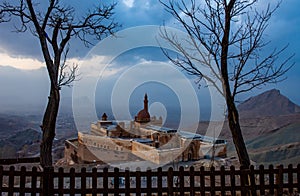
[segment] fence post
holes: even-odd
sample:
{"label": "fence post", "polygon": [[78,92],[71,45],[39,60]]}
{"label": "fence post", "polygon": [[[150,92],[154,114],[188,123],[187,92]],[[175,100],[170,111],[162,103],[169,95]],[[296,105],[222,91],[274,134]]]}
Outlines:
{"label": "fence post", "polygon": [[130,196],[130,173],[129,168],[126,168],[125,171],[125,196]]}
{"label": "fence post", "polygon": [[234,196],[236,195],[236,191],[235,189],[236,185],[235,178],[235,172],[236,174],[235,170],[235,166],[234,168],[233,164],[230,168],[230,183],[231,187],[230,185],[231,189],[231,195]]}
{"label": "fence post", "polygon": [[92,169],[92,196],[96,196],[97,194],[97,168],[95,167],[93,168]]}
{"label": "fence post", "polygon": [[137,169],[136,167],[136,176],[135,180],[136,188],[136,196],[141,196],[141,171],[139,170],[142,170],[138,167]]}
{"label": "fence post", "polygon": [[225,177],[225,167],[223,166],[221,166],[220,170],[220,174],[221,188],[221,195],[224,196],[226,195],[225,186],[226,182]]}
{"label": "fence post", "polygon": [[249,179],[250,181],[249,176],[249,169],[242,166],[240,168],[240,177],[241,191],[241,195],[246,196],[246,195],[250,195],[249,184],[250,186]]}
{"label": "fence post", "polygon": [[75,183],[76,185],[75,178],[75,168],[71,167],[73,168],[70,168],[70,187],[69,185],[70,189],[70,195],[73,196],[75,195]]}
{"label": "fence post", "polygon": [[157,184],[158,192],[158,196],[162,196],[162,167],[159,167],[157,170],[158,174],[157,172]]}
{"label": "fence post", "polygon": [[104,189],[103,196],[108,196],[108,169],[106,166],[103,170],[103,187]]}
{"label": "fence post", "polygon": [[259,168],[259,187],[260,195],[265,195],[265,187],[264,189],[265,185],[265,180],[264,176],[265,172],[264,169],[264,165],[260,165]]}
{"label": "fence post", "polygon": [[290,194],[292,195],[293,191],[293,166],[294,165],[290,164],[288,166],[288,189]]}
{"label": "fence post", "polygon": [[210,192],[211,196],[215,196],[215,167],[213,166],[211,166],[210,171]]}
{"label": "fence post", "polygon": [[250,182],[251,196],[255,196],[257,195],[256,190],[255,175],[254,167],[252,164],[250,167],[249,179],[250,177]]}
{"label": "fence post", "polygon": [[86,172],[86,168],[84,167],[82,168],[81,169],[81,194],[84,195],[88,193],[87,189],[90,188],[86,186],[87,176]]}
{"label": "fence post", "polygon": [[167,184],[168,182],[168,195],[173,195],[173,179],[174,181],[173,173],[173,169],[171,166],[168,171]]}
{"label": "fence post", "polygon": [[53,186],[53,178],[54,168],[52,167],[45,167],[43,168],[42,183],[42,195],[45,196],[54,195]]}
{"label": "fence post", "polygon": [[152,194],[152,171],[149,167],[147,170],[147,196],[151,196]]}
{"label": "fence post", "polygon": [[184,183],[185,185],[184,176],[184,168],[182,165],[179,169],[179,177],[178,175],[179,181],[180,195],[184,195]]}
{"label": "fence post", "polygon": [[300,164],[298,164],[297,167],[297,190],[299,194],[300,192]]}
{"label": "fence post", "polygon": [[269,182],[270,190],[269,190],[271,195],[274,195],[274,174],[275,174],[273,165],[269,165]]}
{"label": "fence post", "polygon": [[2,195],[3,179],[3,167],[4,166],[0,165],[0,195]]}
{"label": "fence post", "polygon": [[205,195],[205,175],[204,170],[205,170],[203,165],[202,167],[201,165],[200,170],[200,191],[201,195]]}
{"label": "fence post", "polygon": [[115,167],[117,168],[114,168],[113,178],[114,182],[114,189],[115,193],[114,191],[114,196],[119,196],[119,168]]}
{"label": "fence post", "polygon": [[195,196],[195,173],[194,168],[192,165],[190,168],[190,186],[191,196]]}
{"label": "fence post", "polygon": [[38,174],[37,167],[34,166],[32,169],[31,182],[31,188],[33,189],[33,193],[32,191],[31,196],[33,196],[38,195],[36,194],[41,192],[39,191],[37,191],[37,176]]}
{"label": "fence post", "polygon": [[14,166],[10,166],[9,171],[9,177],[8,188],[9,188],[8,192],[8,196],[13,196],[14,186],[14,180],[15,172],[15,168]]}
{"label": "fence post", "polygon": [[58,170],[58,192],[59,196],[62,196],[64,193],[64,168],[62,167],[61,166]]}
{"label": "fence post", "polygon": [[283,193],[283,165],[281,165],[277,167],[278,169],[278,173],[276,179],[276,183],[278,187],[277,191],[277,195],[282,195]]}
{"label": "fence post", "polygon": [[26,176],[26,167],[24,166],[21,167],[20,180],[20,196],[25,196],[25,192]]}

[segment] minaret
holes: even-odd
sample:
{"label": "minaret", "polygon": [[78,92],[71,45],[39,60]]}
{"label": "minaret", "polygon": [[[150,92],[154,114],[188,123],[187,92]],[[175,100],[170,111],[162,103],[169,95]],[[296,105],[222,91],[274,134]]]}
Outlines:
{"label": "minaret", "polygon": [[144,100],[144,109],[147,113],[148,111],[148,100],[147,93],[145,93]]}
{"label": "minaret", "polygon": [[147,94],[145,94],[144,99],[144,108],[138,112],[137,116],[135,117],[135,121],[141,123],[146,123],[150,122],[150,115],[148,111],[148,99]]}

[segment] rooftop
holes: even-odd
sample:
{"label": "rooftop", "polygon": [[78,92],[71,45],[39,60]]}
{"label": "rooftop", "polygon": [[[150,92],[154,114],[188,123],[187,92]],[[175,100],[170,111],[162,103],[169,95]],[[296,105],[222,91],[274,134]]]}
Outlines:
{"label": "rooftop", "polygon": [[149,125],[145,127],[148,129],[151,129],[157,131],[167,133],[175,133],[178,131],[175,129],[164,127],[153,125]]}
{"label": "rooftop", "polygon": [[206,136],[190,132],[184,131],[180,131],[178,132],[181,137],[186,139],[190,139],[199,140],[210,143],[221,144],[226,143],[226,140],[214,138],[215,137]]}
{"label": "rooftop", "polygon": [[143,144],[148,143],[152,143],[154,142],[150,139],[144,138],[136,138],[132,140],[140,143],[145,143]]}

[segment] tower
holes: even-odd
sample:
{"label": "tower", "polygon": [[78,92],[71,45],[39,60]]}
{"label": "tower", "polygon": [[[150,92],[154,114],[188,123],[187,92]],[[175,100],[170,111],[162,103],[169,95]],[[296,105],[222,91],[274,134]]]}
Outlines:
{"label": "tower", "polygon": [[148,112],[148,98],[147,93],[145,93],[144,100],[144,110]]}
{"label": "tower", "polygon": [[144,99],[144,108],[138,112],[137,116],[135,117],[135,121],[141,123],[146,123],[150,122],[150,115],[148,111],[148,98],[147,94],[145,94]]}
{"label": "tower", "polygon": [[106,113],[103,113],[102,117],[102,121],[107,121],[107,117]]}

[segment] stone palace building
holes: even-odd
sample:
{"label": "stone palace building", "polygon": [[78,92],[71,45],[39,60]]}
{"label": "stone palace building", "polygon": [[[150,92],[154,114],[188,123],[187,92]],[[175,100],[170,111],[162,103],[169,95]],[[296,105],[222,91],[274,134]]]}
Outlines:
{"label": "stone palace building", "polygon": [[70,140],[66,140],[65,145],[65,159],[69,164],[82,163],[103,162],[107,163],[122,162],[140,160],[145,160],[157,164],[161,164],[168,163],[172,161],[189,161],[202,159],[207,156],[226,157],[226,141],[221,139],[213,138],[190,132],[173,129],[172,128],[162,127],[162,118],[151,117],[148,111],[148,97],[145,93],[144,102],[144,108],[136,115],[134,120],[130,121],[115,121],[109,120],[106,114],[104,113],[101,120],[91,124],[90,132],[78,132],[78,138]]}

